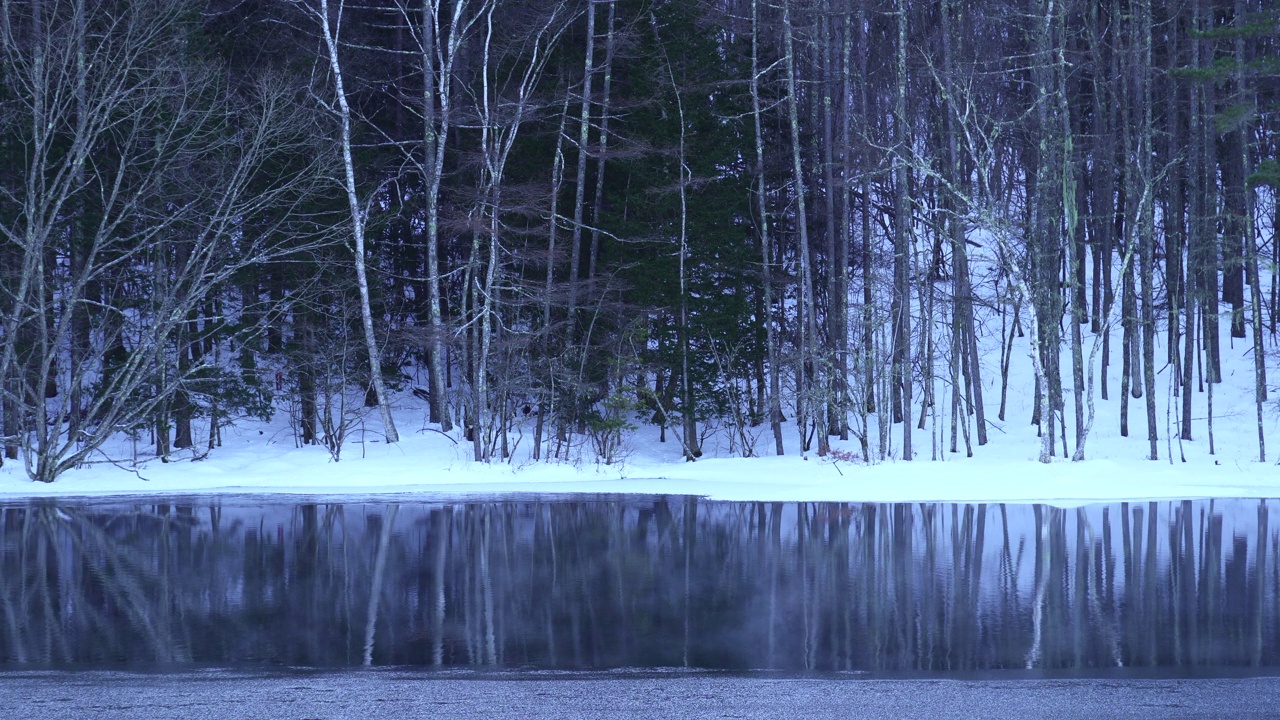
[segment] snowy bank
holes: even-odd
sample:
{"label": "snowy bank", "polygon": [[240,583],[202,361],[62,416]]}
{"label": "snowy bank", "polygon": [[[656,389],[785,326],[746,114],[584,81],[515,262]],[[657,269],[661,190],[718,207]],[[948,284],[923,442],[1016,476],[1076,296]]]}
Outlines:
{"label": "snowy bank", "polygon": [[72,472],[51,485],[28,481],[18,462],[0,468],[0,499],[71,496],[227,494],[468,496],[510,494],[693,494],[715,500],[766,501],[915,502],[1044,502],[1065,507],[1099,501],[1225,497],[1259,498],[1280,496],[1280,467],[1240,458],[1193,456],[1187,462],[1113,457],[1075,463],[1061,459],[1045,466],[1034,461],[1035,443],[1020,443],[1022,455],[1010,452],[1014,448],[982,449],[972,458],[948,455],[946,461],[888,461],[874,464],[809,457],[706,458],[693,463],[680,462],[677,448],[652,443],[619,464],[566,463],[478,464],[465,457],[468,449],[435,432],[418,433],[393,446],[371,441],[349,447],[337,463],[322,449],[268,441],[254,432],[228,438],[227,444],[202,461],[178,458],[165,464],[153,459],[136,470],[105,463]]}
{"label": "snowy bank", "polygon": [[[335,462],[322,446],[298,447],[297,431],[281,411],[272,422],[243,421],[222,431],[222,444],[198,461],[190,450],[175,452],[166,463],[149,456],[146,437],[120,437],[103,451],[122,463],[101,462],[68,472],[50,485],[29,481],[19,460],[0,467],[0,499],[67,496],[267,494],[359,496],[405,494],[440,497],[511,494],[680,494],[741,501],[923,502],[1045,502],[1061,506],[1122,500],[1280,497],[1280,468],[1275,463],[1280,435],[1280,402],[1267,404],[1263,425],[1270,444],[1267,463],[1258,462],[1257,419],[1247,353],[1235,351],[1223,355],[1224,379],[1214,397],[1214,444],[1210,453],[1207,395],[1194,393],[1193,440],[1179,441],[1178,404],[1167,366],[1158,371],[1157,415],[1159,460],[1147,460],[1146,421],[1138,400],[1130,409],[1130,435],[1121,437],[1119,401],[1097,399],[1097,417],[1086,444],[1086,461],[1074,463],[1059,457],[1047,466],[1036,461],[1041,444],[1031,423],[1034,393],[1010,392],[1005,420],[996,418],[1000,375],[984,369],[990,442],[966,457],[963,441],[953,454],[947,417],[926,417],[926,429],[914,431],[915,462],[901,461],[901,423],[887,428],[884,458],[871,463],[848,459],[862,452],[858,439],[832,440],[833,457],[801,456],[795,423],[784,423],[785,456],[775,457],[768,425],[747,429],[759,457],[742,458],[742,434],[711,422],[702,424],[704,458],[687,464],[677,441],[659,442],[659,429],[637,418],[613,465],[600,464],[587,439],[576,435],[555,462],[531,460],[532,419],[513,427],[511,460],[484,464],[473,462],[471,446],[457,430],[448,436],[426,422],[427,405],[407,391],[395,398],[395,418],[402,437],[394,446],[381,442],[376,415],[366,410]],[[1025,337],[1014,344],[1011,388],[1032,386]],[[871,456],[880,459],[878,418],[870,415],[865,429]],[[1061,418],[1074,417],[1070,394]],[[1073,424],[1067,429],[1074,448]]]}

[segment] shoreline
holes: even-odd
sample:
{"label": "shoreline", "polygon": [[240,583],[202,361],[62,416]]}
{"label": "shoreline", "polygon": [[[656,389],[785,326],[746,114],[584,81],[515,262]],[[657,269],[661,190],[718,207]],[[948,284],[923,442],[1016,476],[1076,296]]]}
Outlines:
{"label": "shoreline", "polygon": [[1142,460],[1096,459],[1076,463],[1061,459],[1046,465],[1027,459],[960,459],[949,461],[888,462],[871,465],[794,456],[755,458],[711,458],[692,463],[658,463],[576,466],[570,464],[482,465],[462,461],[429,469],[385,456],[333,462],[318,453],[291,452],[273,461],[243,467],[229,462],[153,462],[136,472],[108,464],[75,471],[48,485],[28,480],[19,465],[9,464],[0,472],[0,503],[42,499],[88,499],[195,496],[368,498],[383,501],[401,498],[427,501],[489,499],[512,496],[571,498],[575,496],[697,496],[710,501],[895,503],[908,502],[1042,504],[1070,507],[1099,503],[1221,498],[1256,499],[1280,497],[1280,470],[1269,463],[1231,461],[1227,464],[1153,462]]}

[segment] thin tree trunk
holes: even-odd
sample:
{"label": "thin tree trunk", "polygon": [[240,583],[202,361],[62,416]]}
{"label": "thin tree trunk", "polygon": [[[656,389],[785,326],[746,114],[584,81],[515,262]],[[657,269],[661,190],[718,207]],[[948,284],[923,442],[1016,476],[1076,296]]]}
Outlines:
{"label": "thin tree trunk", "polygon": [[309,310],[304,309],[295,315],[295,329],[300,356],[296,364],[299,394],[299,426],[302,445],[314,445],[318,442],[317,429],[318,401],[316,373],[315,369],[317,348],[312,316]]}
{"label": "thin tree trunk", "polygon": [[596,2],[590,0],[586,5],[586,41],[581,102],[577,140],[577,160],[575,182],[574,215],[570,252],[569,291],[570,334],[575,333],[574,318],[576,314],[581,267],[582,235],[585,205],[585,190],[593,83],[595,71],[594,65]]}
{"label": "thin tree trunk", "polygon": [[1136,63],[1135,92],[1140,108],[1139,133],[1136,144],[1138,157],[1137,164],[1142,190],[1137,203],[1137,230],[1142,262],[1141,279],[1141,323],[1142,327],[1143,391],[1145,398],[1149,459],[1158,460],[1158,427],[1155,402],[1155,339],[1154,268],[1155,262],[1154,175],[1151,161],[1153,124],[1151,107],[1153,100],[1150,84],[1151,60],[1151,0],[1142,0],[1137,9],[1135,49],[1139,57]]}
{"label": "thin tree trunk", "polygon": [[[1076,286],[1071,294],[1071,334],[1072,380],[1075,430],[1075,446],[1081,449],[1085,440],[1085,410],[1084,403],[1085,383],[1081,325],[1088,322],[1088,309],[1085,303],[1083,260],[1085,249],[1085,226],[1080,220],[1085,208],[1085,193],[1078,190],[1075,182],[1077,162],[1073,148],[1072,127],[1066,111],[1065,88],[1060,88],[1060,102],[1062,106],[1064,130],[1067,140],[1064,154],[1063,203],[1066,216],[1066,236],[1073,245],[1069,253],[1070,274]],[[1062,433],[1065,439],[1066,431],[1065,426]]]}
{"label": "thin tree trunk", "polygon": [[903,459],[909,461],[913,457],[911,412],[913,371],[910,353],[911,318],[909,282],[910,227],[912,216],[908,191],[908,177],[906,160],[902,155],[910,152],[906,107],[906,48],[907,6],[905,0],[897,0],[895,5],[897,34],[895,75],[896,81],[894,120],[896,149],[893,162],[895,192],[894,213],[894,285],[892,309],[894,328],[893,351],[893,378],[891,387],[897,391],[894,401],[894,422],[903,422]]}
{"label": "thin tree trunk", "polygon": [[1061,294],[1059,290],[1062,215],[1064,200],[1064,178],[1067,171],[1069,140],[1063,133],[1065,119],[1054,121],[1051,117],[1066,110],[1058,66],[1061,39],[1055,39],[1054,26],[1059,24],[1054,0],[1046,0],[1041,11],[1040,28],[1035,40],[1038,65],[1034,73],[1038,90],[1035,113],[1037,129],[1041,135],[1034,173],[1027,172],[1028,199],[1034,198],[1032,227],[1035,233],[1032,239],[1030,292],[1035,307],[1030,315],[1034,347],[1032,354],[1040,384],[1040,426],[1042,445],[1039,461],[1046,462],[1055,454],[1055,421],[1061,395],[1059,323],[1061,319]]}
{"label": "thin tree trunk", "polygon": [[[860,184],[861,206],[861,272],[863,303],[862,312],[862,331],[863,341],[862,354],[863,380],[865,399],[863,413],[877,413],[876,368],[878,364],[875,352],[875,304],[873,298],[873,276],[872,271],[874,264],[871,223],[872,212],[871,189],[867,174],[863,174],[863,178]],[[870,35],[865,4],[860,4],[857,18],[859,33],[859,77],[863,79],[859,84],[859,106],[864,125],[863,134],[870,138],[870,121],[873,116],[868,89]],[[883,417],[884,409],[881,405],[878,422],[882,430],[886,424]],[[864,153],[871,154],[870,142],[864,146]]]}
{"label": "thin tree trunk", "polygon": [[[1181,308],[1185,287],[1182,257],[1186,243],[1185,219],[1186,199],[1185,175],[1187,163],[1185,158],[1169,171],[1169,182],[1164,184],[1162,215],[1164,227],[1167,310],[1166,356],[1176,382],[1181,383],[1179,344],[1181,340]],[[1180,156],[1187,146],[1183,131],[1183,119],[1186,103],[1179,92],[1181,84],[1167,77],[1169,70],[1185,62],[1180,50],[1182,36],[1187,29],[1179,23],[1177,15],[1172,12],[1168,54],[1170,68],[1165,68],[1164,90],[1166,126],[1163,153],[1166,157],[1174,153]]]}
{"label": "thin tree trunk", "polygon": [[[1199,131],[1193,143],[1199,147],[1200,171],[1198,198],[1201,204],[1200,220],[1197,241],[1199,245],[1197,259],[1195,263],[1198,275],[1197,282],[1200,292],[1199,304],[1202,315],[1202,339],[1206,382],[1217,383],[1221,381],[1219,302],[1219,271],[1221,264],[1219,257],[1217,219],[1218,193],[1216,147],[1216,124],[1213,120],[1216,100],[1212,83],[1193,83],[1193,91],[1199,99],[1197,111],[1192,114]],[[1193,67],[1202,67],[1212,62],[1212,41],[1201,34],[1197,34],[1193,43]],[[1209,31],[1213,24],[1211,9],[1205,7],[1205,0],[1193,0],[1194,25],[1195,31]]]}
{"label": "thin tree trunk", "polygon": [[[1277,323],[1280,316],[1280,284],[1277,277],[1280,273],[1272,272],[1270,281],[1269,330],[1273,337],[1277,334]],[[1274,203],[1272,223],[1273,232],[1271,242],[1272,249],[1271,266],[1280,269],[1280,202]],[[1275,154],[1280,155],[1280,149],[1272,149]],[[1280,144],[1279,138],[1276,143]]]}
{"label": "thin tree trunk", "polygon": [[180,329],[176,336],[178,388],[174,393],[173,405],[174,409],[175,430],[173,446],[180,449],[193,447],[194,442],[192,431],[192,403],[188,394],[182,386],[183,380],[190,372],[195,342],[193,338],[196,322],[194,309],[189,315],[189,319]]}
{"label": "thin tree trunk", "polygon": [[[822,97],[821,101],[823,188],[825,224],[825,255],[827,262],[826,346],[822,349],[828,374],[825,387],[825,408],[816,408],[815,412],[826,412],[826,434],[847,437],[847,415],[842,384],[843,378],[836,365],[840,356],[839,337],[842,332],[841,319],[845,314],[840,280],[847,272],[847,266],[840,266],[837,235],[843,235],[844,229],[838,230],[837,201],[834,146],[835,101],[833,90],[836,82],[830,0],[824,0],[819,15],[822,74]],[[821,438],[819,454],[823,454]]]}
{"label": "thin tree trunk", "polygon": [[[1249,147],[1244,130],[1240,130],[1239,156],[1234,160],[1239,163],[1241,181],[1240,185],[1244,248],[1245,254],[1244,261],[1246,278],[1250,288],[1250,320],[1255,371],[1255,404],[1260,463],[1266,463],[1264,404],[1267,400],[1266,364],[1263,335],[1262,304],[1257,245],[1255,233],[1253,192],[1242,180],[1249,175]],[[1237,90],[1242,96],[1246,94],[1244,83],[1244,65],[1246,61],[1244,46],[1245,9],[1243,0],[1235,0],[1235,27],[1240,31],[1235,38],[1235,58]],[[1243,97],[1242,101],[1253,105],[1252,98]]]}
{"label": "thin tree trunk", "polygon": [[[426,204],[428,311],[430,334],[428,341],[429,382],[431,386],[429,420],[440,423],[443,432],[452,430],[452,419],[449,413],[445,395],[447,355],[441,297],[439,250],[439,196],[444,169],[446,144],[451,126],[453,67],[466,29],[462,23],[466,0],[455,1],[449,23],[449,34],[443,45],[439,36],[440,0],[423,0],[420,36],[423,73],[423,172],[426,182],[425,200]],[[437,68],[437,56],[441,61]]]}
{"label": "thin tree trunk", "polygon": [[551,305],[559,228],[559,196],[563,186],[564,165],[563,142],[568,115],[569,96],[566,92],[562,108],[553,158],[546,274],[543,293],[541,349],[543,362],[547,364],[545,381],[548,385],[542,392],[537,414],[532,453],[533,460],[540,460],[548,405],[554,402],[554,390],[552,386],[555,377],[554,360],[551,349],[552,326]]}
{"label": "thin tree trunk", "polygon": [[848,373],[849,338],[849,270],[852,233],[852,113],[850,105],[852,97],[851,57],[852,49],[851,14],[845,13],[841,25],[841,55],[840,74],[842,81],[839,98],[840,116],[840,146],[843,156],[840,188],[841,208],[834,265],[836,269],[833,293],[838,306],[829,310],[834,319],[834,369],[840,420],[838,428],[841,440],[849,440],[848,413],[850,409],[850,397]]}
{"label": "thin tree trunk", "polygon": [[[1122,370],[1121,374],[1119,431],[1122,436],[1127,437],[1129,433],[1128,423],[1130,392],[1135,371],[1133,367],[1136,347],[1136,303],[1133,270],[1131,266],[1122,271],[1121,309],[1122,335]],[[1134,238],[1125,238],[1124,243],[1126,252],[1130,251]]]}
{"label": "thin tree trunk", "polygon": [[[1245,170],[1245,144],[1243,130],[1236,128],[1221,136],[1219,162],[1222,189],[1223,213],[1221,220],[1222,302],[1231,305],[1230,334],[1232,338],[1245,338],[1244,285],[1245,268],[1244,247],[1245,223],[1248,212],[1246,205]],[[1229,93],[1230,102],[1235,105],[1241,104],[1235,93]],[[1239,92],[1238,83],[1234,81],[1235,91]]]}
{"label": "thin tree trunk", "polygon": [[[483,295],[473,334],[474,341],[472,377],[475,430],[472,440],[476,459],[488,461],[499,431],[492,425],[489,394],[489,365],[493,342],[493,330],[498,313],[497,286],[498,265],[502,263],[503,193],[506,166],[530,106],[530,100],[541,76],[552,48],[565,29],[559,24],[564,4],[557,3],[542,16],[541,25],[531,29],[524,46],[527,51],[521,58],[519,73],[504,80],[513,93],[512,97],[501,100],[496,78],[500,73],[493,55],[495,3],[489,2],[484,8],[485,31],[481,59],[479,113],[483,159],[480,217],[484,218],[488,236],[486,269],[482,287],[472,286],[472,292]],[[473,264],[479,259],[479,229],[473,240]],[[499,103],[506,106],[500,113]]]}
{"label": "thin tree trunk", "polygon": [[759,35],[758,0],[752,0],[752,66],[750,86],[755,137],[757,198],[762,258],[763,301],[764,312],[760,320],[766,328],[766,350],[768,361],[769,385],[768,412],[777,455],[782,456],[784,452],[781,418],[779,363],[772,313],[773,309],[772,246],[769,232],[768,201],[765,177],[763,134],[761,124],[761,104],[759,86]]}
{"label": "thin tree trunk", "polygon": [[1268,400],[1262,314],[1262,303],[1258,262],[1258,251],[1251,215],[1247,220],[1245,240],[1247,278],[1250,286],[1250,321],[1253,344],[1253,356],[1255,368],[1255,403],[1259,453],[1259,463],[1266,463],[1264,403]]}
{"label": "thin tree trunk", "polygon": [[[949,112],[945,114],[944,129],[947,145],[948,181],[954,186],[961,188],[961,192],[947,192],[951,207],[948,222],[952,254],[954,294],[953,323],[955,327],[952,352],[960,358],[956,364],[964,378],[966,395],[972,397],[972,406],[966,410],[963,419],[966,442],[968,446],[968,413],[975,414],[977,440],[980,446],[987,444],[987,436],[981,374],[973,309],[973,300],[964,224],[963,189],[969,185],[964,179],[966,175],[962,170],[954,115]],[[955,95],[953,45],[958,39],[951,26],[952,0],[944,0],[942,9],[944,80],[948,95]]]}
{"label": "thin tree trunk", "polygon": [[[1105,308],[1114,308],[1115,286],[1112,276],[1113,259],[1118,243],[1122,254],[1127,250],[1123,246],[1123,237],[1117,230],[1117,216],[1122,214],[1123,183],[1117,162],[1118,152],[1115,134],[1121,124],[1119,93],[1114,90],[1112,84],[1099,78],[1095,80],[1095,113],[1100,120],[1105,120],[1105,127],[1098,128],[1102,139],[1100,170],[1102,181],[1095,184],[1101,201],[1095,210],[1102,241],[1102,274],[1104,294],[1103,303]],[[1107,78],[1116,78],[1120,72],[1119,51],[1106,45],[1106,38],[1114,44],[1118,29],[1113,26],[1098,28],[1098,44],[1107,52]],[[1109,371],[1111,356],[1111,335],[1107,333],[1102,336],[1100,395],[1103,400],[1109,399]],[[1119,17],[1119,3],[1112,0],[1109,19],[1098,23],[1113,22]],[[1122,210],[1117,213],[1117,204]]]}
{"label": "thin tree trunk", "polygon": [[[679,311],[678,340],[681,359],[682,443],[686,461],[693,461],[702,455],[697,429],[697,419],[693,383],[690,372],[690,351],[687,273],[688,243],[688,185],[690,172],[686,158],[687,127],[680,85],[676,81],[673,68],[668,57],[666,63],[669,79],[676,101],[679,122],[678,181],[680,216],[678,263],[679,289]],[[657,40],[661,45],[656,17],[650,12],[650,21]]]}
{"label": "thin tree trunk", "polygon": [[[355,266],[360,300],[361,319],[372,384],[375,392],[387,443],[397,443],[399,438],[391,413],[388,395],[382,373],[382,362],[374,327],[370,303],[370,292],[365,259],[366,249],[364,210],[359,200],[352,154],[352,119],[343,80],[336,33],[330,22],[330,0],[320,0],[319,18],[332,74],[339,118],[341,122],[340,139],[344,170],[344,186],[352,222]],[[337,13],[341,19],[343,0],[338,0]]]}
{"label": "thin tree trunk", "polygon": [[1181,402],[1180,439],[1188,441],[1192,440],[1192,409],[1195,350],[1197,338],[1195,333],[1197,313],[1196,298],[1199,292],[1195,283],[1194,274],[1188,261],[1183,296],[1183,315],[1186,328],[1182,352],[1181,371]]}
{"label": "thin tree trunk", "polygon": [[[68,438],[75,443],[80,428],[86,365],[92,350],[92,330],[87,303],[71,302],[66,311],[71,315],[70,368],[68,394]],[[88,262],[91,231],[87,214],[87,200],[81,198],[75,205],[68,229],[70,250],[69,255],[71,283],[84,285],[83,294],[91,297]],[[77,0],[74,5],[76,57],[74,98],[76,119],[84,118],[88,112],[86,87],[87,53],[85,45],[86,32],[83,0]],[[82,187],[85,181],[84,163],[75,163],[75,187]]]}
{"label": "thin tree trunk", "polygon": [[1001,383],[1001,396],[998,414],[998,419],[1004,422],[1007,408],[1007,395],[1009,372],[1012,353],[1012,348],[1019,324],[1020,318],[1021,299],[1015,294],[1013,298],[1013,317],[1007,328],[1007,340],[1004,334],[1005,326],[1005,307],[1008,303],[1002,303],[1001,309],[1002,323]]}
{"label": "thin tree trunk", "polygon": [[600,124],[595,190],[593,198],[591,238],[588,272],[588,281],[596,279],[601,234],[600,232],[601,214],[603,204],[605,172],[609,143],[609,131],[615,47],[615,18],[616,0],[609,0],[606,21],[605,56],[603,67],[603,79],[600,103]]}
{"label": "thin tree trunk", "polygon": [[798,114],[798,100],[795,55],[790,0],[783,0],[784,45],[788,114],[791,142],[791,154],[799,239],[801,286],[800,320],[803,340],[797,370],[797,422],[803,450],[805,444],[807,419],[810,414],[817,425],[818,455],[825,456],[829,451],[825,414],[814,403],[816,389],[818,385],[816,378],[819,359],[816,352],[817,328],[814,300],[814,282],[809,238],[805,188],[801,158],[801,141]]}

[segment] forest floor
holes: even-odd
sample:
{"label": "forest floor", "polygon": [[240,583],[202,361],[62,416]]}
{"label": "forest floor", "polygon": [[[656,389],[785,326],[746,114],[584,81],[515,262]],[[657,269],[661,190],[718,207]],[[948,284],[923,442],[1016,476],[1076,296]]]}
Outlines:
{"label": "forest floor", "polygon": [[[768,424],[750,429],[758,457],[741,458],[741,442],[728,427],[705,426],[704,457],[688,464],[670,427],[667,442],[659,442],[659,428],[635,419],[613,464],[600,463],[588,439],[579,436],[559,461],[531,460],[532,419],[511,434],[511,458],[486,464],[472,462],[472,449],[457,430],[447,436],[426,422],[427,404],[406,390],[396,397],[396,418],[402,441],[391,446],[383,442],[376,412],[368,413],[353,429],[338,462],[321,446],[299,447],[286,412],[267,423],[245,420],[223,430],[223,445],[202,458],[190,450],[174,452],[166,463],[152,456],[145,435],[137,440],[122,436],[108,451],[112,458],[70,472],[49,486],[29,481],[19,460],[0,467],[0,497],[209,494],[375,495],[408,493],[435,496],[590,493],[693,494],[721,500],[886,502],[905,501],[1040,502],[1069,506],[1096,501],[1181,498],[1280,496],[1280,390],[1274,390],[1264,412],[1269,461],[1259,462],[1251,351],[1248,340],[1222,340],[1223,382],[1214,390],[1214,452],[1209,453],[1207,392],[1194,393],[1193,441],[1178,441],[1178,399],[1158,350],[1157,399],[1158,460],[1150,461],[1144,400],[1130,400],[1130,437],[1119,435],[1119,331],[1114,337],[1109,400],[1095,399],[1097,414],[1082,463],[1066,460],[1059,440],[1056,459],[1047,465],[1037,462],[1040,444],[1032,418],[1034,380],[1025,336],[1013,345],[1006,421],[996,419],[1000,398],[1000,353],[995,346],[982,358],[989,441],[966,458],[963,439],[950,453],[949,392],[945,377],[936,379],[939,418],[927,417],[925,430],[913,430],[914,462],[901,460],[902,424],[892,426],[888,459],[862,460],[859,440],[833,438],[833,456],[801,455],[795,424],[784,425],[785,456],[776,457]],[[1069,445],[1074,449],[1074,411],[1070,394],[1070,354],[1064,347],[1063,360]],[[876,458],[879,440],[875,417],[871,415],[868,442]],[[1280,367],[1271,353],[1268,382],[1275,388],[1280,381]],[[1093,341],[1086,331],[1085,358]]]}

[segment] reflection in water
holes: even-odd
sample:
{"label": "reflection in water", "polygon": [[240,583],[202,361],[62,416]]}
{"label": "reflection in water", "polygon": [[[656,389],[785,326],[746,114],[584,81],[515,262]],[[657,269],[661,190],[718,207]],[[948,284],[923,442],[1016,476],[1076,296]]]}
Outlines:
{"label": "reflection in water", "polygon": [[269,505],[257,507],[201,504],[110,505],[44,501],[0,508],[0,663],[62,665],[277,663],[308,666],[391,664],[587,668],[673,666],[833,670],[944,671],[1026,667],[1068,669],[1193,666],[1280,666],[1278,534],[1268,523],[1275,501],[1156,502],[1079,508],[956,504],[717,503],[677,497],[607,501]]}

